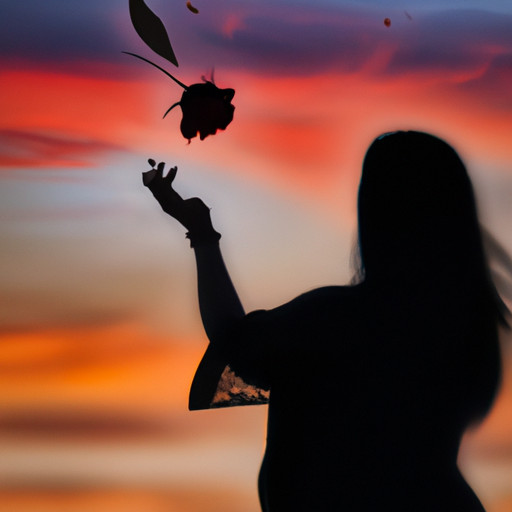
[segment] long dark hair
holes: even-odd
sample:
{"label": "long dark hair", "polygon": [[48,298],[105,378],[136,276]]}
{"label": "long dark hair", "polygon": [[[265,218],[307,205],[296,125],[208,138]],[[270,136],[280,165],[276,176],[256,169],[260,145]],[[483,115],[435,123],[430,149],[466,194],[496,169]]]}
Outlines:
{"label": "long dark hair", "polygon": [[437,137],[421,132],[408,131],[385,134],[375,140],[366,153],[358,198],[359,242],[359,273],[366,280],[397,280],[398,276],[407,275],[407,281],[416,286],[424,280],[442,287],[466,289],[472,294],[478,294],[480,304],[501,323],[506,325],[507,309],[496,290],[492,279],[484,248],[483,237],[478,218],[476,202],[472,185],[464,164],[453,148]]}
{"label": "long dark hair", "polygon": [[418,364],[420,368],[435,369],[444,403],[459,410],[460,425],[465,425],[486,415],[493,401],[501,379],[501,369],[498,339],[498,324],[507,325],[507,309],[496,290],[486,257],[472,184],[462,160],[450,145],[434,136],[418,132],[396,132],[378,137],[369,148],[364,161],[358,199],[360,275],[366,286],[372,288],[378,297],[382,318],[390,318],[394,329],[401,329],[426,347],[418,352],[425,356]]}

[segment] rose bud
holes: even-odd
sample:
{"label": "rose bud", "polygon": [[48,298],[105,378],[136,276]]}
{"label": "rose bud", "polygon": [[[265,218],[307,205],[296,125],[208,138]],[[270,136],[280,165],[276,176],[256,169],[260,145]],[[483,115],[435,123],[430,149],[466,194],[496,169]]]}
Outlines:
{"label": "rose bud", "polygon": [[214,135],[219,129],[224,130],[232,120],[235,108],[231,103],[235,93],[234,89],[220,89],[213,83],[208,80],[203,83],[193,84],[185,90],[179,103],[183,113],[183,117],[180,127],[182,135],[189,140],[195,137],[199,133],[200,140],[204,140],[209,135]]}

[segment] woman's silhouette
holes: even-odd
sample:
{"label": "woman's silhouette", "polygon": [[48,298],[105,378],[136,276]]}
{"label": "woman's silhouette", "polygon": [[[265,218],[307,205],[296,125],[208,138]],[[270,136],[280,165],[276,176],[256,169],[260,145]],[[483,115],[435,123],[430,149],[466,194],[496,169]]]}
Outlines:
{"label": "woman's silhouette", "polygon": [[497,330],[500,323],[506,324],[506,310],[494,287],[486,261],[471,183],[461,159],[448,144],[430,135],[416,132],[397,132],[376,138],[365,157],[358,201],[360,266],[358,282],[350,286],[335,286],[313,290],[276,309],[245,314],[224,265],[219,248],[219,235],[212,227],[208,208],[198,198],[183,200],[171,187],[177,169],[162,178],[163,162],[143,177],[164,210],[185,225],[197,258],[200,310],[210,345],[196,373],[190,397],[190,409],[269,402],[267,445],[259,480],[261,505],[264,512],[362,511],[480,512],[485,510],[457,468],[457,454],[462,434],[469,425],[487,415],[500,382],[500,359]]}

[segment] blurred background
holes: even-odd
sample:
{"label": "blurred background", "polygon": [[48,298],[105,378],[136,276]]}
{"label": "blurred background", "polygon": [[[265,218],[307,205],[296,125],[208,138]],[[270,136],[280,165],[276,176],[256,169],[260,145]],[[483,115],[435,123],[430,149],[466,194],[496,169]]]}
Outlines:
{"label": "blurred background", "polygon": [[[246,310],[274,307],[315,286],[346,283],[350,278],[350,255],[356,232],[356,195],[362,160],[371,141],[382,132],[414,128],[436,134],[454,145],[466,163],[476,188],[483,225],[512,253],[512,89],[512,4],[506,0],[357,1],[329,0],[195,0],[199,15],[188,10],[184,0],[146,0],[166,26],[180,65],[178,70],[158,57],[138,38],[130,22],[127,0],[73,2],[28,0],[1,4],[3,27],[0,37],[0,276],[1,282],[0,407],[0,511],[35,512],[161,512],[258,512],[256,480],[265,439],[265,406],[194,412],[187,411],[188,388],[206,343],[197,309],[193,255],[181,227],[164,215],[140,181],[149,157],[179,166],[176,188],[185,196],[199,195],[211,208],[226,260]],[[459,460],[465,474],[489,512],[512,511],[512,342],[504,340],[504,383],[490,416],[466,435]],[[162,65],[187,85],[214,74],[217,86],[235,88],[235,119],[225,132],[188,144],[179,131],[180,109],[160,119],[169,106],[180,99],[182,90],[156,69],[121,52],[136,52]]]}

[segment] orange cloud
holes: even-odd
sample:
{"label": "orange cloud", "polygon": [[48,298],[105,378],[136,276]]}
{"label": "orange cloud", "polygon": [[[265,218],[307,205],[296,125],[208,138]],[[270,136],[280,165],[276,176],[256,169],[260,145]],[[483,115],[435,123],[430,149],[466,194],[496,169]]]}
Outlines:
{"label": "orange cloud", "polygon": [[4,413],[17,411],[34,414],[38,411],[81,413],[85,410],[107,413],[154,414],[162,410],[187,409],[188,387],[204,347],[189,340],[170,341],[137,324],[115,324],[101,327],[80,327],[5,333],[0,338],[2,349],[0,353],[0,403]]}
{"label": "orange cloud", "polygon": [[221,510],[225,512],[239,512],[243,510],[257,510],[258,506],[255,491],[250,492],[244,487],[234,484],[225,487],[202,485],[195,480],[186,486],[166,482],[165,489],[157,483],[149,487],[129,485],[123,488],[119,486],[110,488],[104,485],[93,488],[87,487],[71,492],[68,486],[62,489],[28,488],[24,485],[23,490],[0,489],[0,497],[4,511],[13,510],[20,512],[48,511],[55,512],[67,512],[71,510],[125,512],[154,512],[163,511],[214,512]]}

